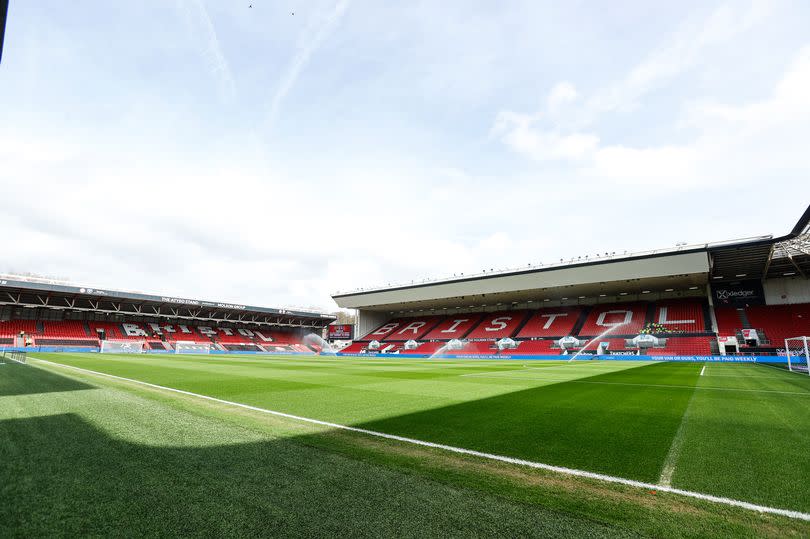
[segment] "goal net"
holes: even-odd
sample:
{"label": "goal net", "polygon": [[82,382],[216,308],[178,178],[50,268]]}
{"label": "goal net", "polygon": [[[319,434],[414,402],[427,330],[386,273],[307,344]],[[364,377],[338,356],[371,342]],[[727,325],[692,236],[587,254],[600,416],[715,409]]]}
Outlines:
{"label": "goal net", "polygon": [[9,351],[3,350],[0,354],[0,364],[9,362],[5,360],[13,361],[19,363],[26,363],[27,359],[26,356],[26,352],[13,351]]}
{"label": "goal net", "polygon": [[177,341],[175,345],[175,354],[209,354],[211,345],[210,343],[181,342]]}
{"label": "goal net", "polygon": [[139,354],[144,352],[145,346],[145,341],[136,341],[132,340],[128,341],[102,340],[100,348],[100,353],[114,353],[118,354],[131,353]]}
{"label": "goal net", "polygon": [[801,372],[810,374],[810,370],[808,370],[808,359],[810,356],[810,337],[798,337],[785,339],[785,350],[787,358],[787,366],[790,371]]}

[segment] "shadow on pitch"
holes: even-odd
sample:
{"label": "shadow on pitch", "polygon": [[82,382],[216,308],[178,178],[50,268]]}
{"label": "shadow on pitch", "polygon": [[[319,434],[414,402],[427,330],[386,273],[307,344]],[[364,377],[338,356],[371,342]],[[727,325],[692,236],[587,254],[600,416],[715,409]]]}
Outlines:
{"label": "shadow on pitch", "polygon": [[494,496],[470,492],[296,443],[294,438],[203,447],[159,447],[140,445],[112,438],[75,414],[0,421],[0,536],[92,535],[115,536],[398,536],[549,536],[614,535],[618,531],[535,507],[512,503]]}
{"label": "shadow on pitch", "polygon": [[0,396],[8,396],[34,394],[95,389],[93,386],[53,373],[27,365],[9,361],[0,367]]}
{"label": "shadow on pitch", "polygon": [[646,387],[642,384],[695,385],[699,371],[688,365],[655,364],[646,366],[523,390],[463,403],[355,425],[361,428],[503,455],[653,482],[657,481],[663,464],[695,387],[672,388]]}

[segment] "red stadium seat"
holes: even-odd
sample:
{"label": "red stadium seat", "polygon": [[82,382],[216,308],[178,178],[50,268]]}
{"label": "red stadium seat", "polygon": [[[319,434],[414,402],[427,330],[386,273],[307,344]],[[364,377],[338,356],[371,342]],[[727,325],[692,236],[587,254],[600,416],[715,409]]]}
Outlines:
{"label": "red stadium seat", "polygon": [[341,349],[341,353],[354,354],[360,353],[367,345],[367,343],[361,342],[354,342],[342,350]]}
{"label": "red stadium seat", "polygon": [[375,340],[380,341],[402,325],[402,321],[399,319],[394,319],[382,325],[358,340],[363,341],[371,341]]}
{"label": "red stadium seat", "polygon": [[399,353],[402,355],[430,355],[438,351],[442,347],[446,345],[446,343],[440,342],[424,342],[419,345],[419,347],[413,350],[403,350]]}
{"label": "red stadium seat", "polygon": [[578,334],[582,336],[596,336],[601,334],[611,327],[624,322],[628,323],[616,329],[614,334],[629,335],[638,334],[645,324],[647,303],[620,303],[614,304],[597,305],[592,309]]}
{"label": "red stadium seat", "polygon": [[513,350],[508,350],[503,352],[504,354],[515,355],[558,355],[562,352],[560,348],[554,348],[555,341],[551,339],[547,340],[535,340],[519,342],[518,347]]}
{"label": "red stadium seat", "polygon": [[443,340],[460,339],[465,336],[467,332],[481,320],[482,314],[458,314],[447,318],[426,335],[423,338],[427,340]]}
{"label": "red stadium seat", "polygon": [[792,305],[752,306],[744,308],[751,328],[761,330],[772,347],[784,347],[786,338],[810,335],[810,304],[796,304]]}
{"label": "red stadium seat", "polygon": [[517,335],[517,338],[544,337],[561,337],[570,335],[582,311],[581,307],[559,307],[555,308],[545,308],[541,309],[531,316],[527,322]]}
{"label": "red stadium seat", "polygon": [[673,300],[659,302],[656,307],[654,323],[661,324],[671,330],[686,332],[706,332],[706,327],[703,314],[703,303],[698,300]]}
{"label": "red stadium seat", "polygon": [[9,321],[0,321],[0,336],[7,337],[15,337],[19,335],[21,331],[26,333],[28,335],[33,335],[37,333],[37,322],[32,320],[11,320]]}
{"label": "red stadium seat", "polygon": [[692,355],[700,356],[711,355],[711,341],[712,337],[668,337],[665,348],[649,348],[647,354],[652,356],[669,355],[683,355],[687,356]]}
{"label": "red stadium seat", "polygon": [[423,317],[410,318],[401,320],[401,324],[392,330],[383,340],[386,341],[397,341],[418,340],[433,329],[442,318],[438,316],[427,316]]}
{"label": "red stadium seat", "polygon": [[738,309],[733,307],[727,307],[715,307],[715,317],[717,322],[719,335],[724,336],[735,336],[738,330],[743,328],[743,326]]}
{"label": "red stadium seat", "polygon": [[491,339],[495,340],[512,336],[520,325],[528,316],[528,311],[498,311],[500,312],[490,313],[467,335],[467,339]]}

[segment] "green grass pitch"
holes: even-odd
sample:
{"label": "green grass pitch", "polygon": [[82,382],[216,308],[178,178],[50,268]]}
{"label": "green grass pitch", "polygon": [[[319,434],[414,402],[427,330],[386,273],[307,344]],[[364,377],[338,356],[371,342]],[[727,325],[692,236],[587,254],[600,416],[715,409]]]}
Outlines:
{"label": "green grass pitch", "polygon": [[640,535],[777,535],[810,533],[806,522],[621,486],[489,462],[313,426],[38,362],[37,358],[286,413],[396,435],[726,497],[774,507],[810,513],[810,378],[758,365],[699,363],[414,360],[410,359],[52,354],[36,354],[30,365],[0,365],[0,503],[0,535],[47,535],[59,530],[79,534],[120,533],[125,522],[131,534],[265,535],[269,534],[615,536]]}

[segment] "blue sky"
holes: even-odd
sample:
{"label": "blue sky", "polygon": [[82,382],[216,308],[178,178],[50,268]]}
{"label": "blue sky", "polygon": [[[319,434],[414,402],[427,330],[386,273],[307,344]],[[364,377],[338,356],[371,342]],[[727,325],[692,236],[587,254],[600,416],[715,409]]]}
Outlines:
{"label": "blue sky", "polygon": [[328,293],[361,286],[515,266],[604,251],[635,250],[787,231],[810,201],[810,33],[810,4],[803,2],[539,2],[374,2],[353,0],[293,2],[197,0],[75,3],[11,0],[0,82],[0,186],[4,194],[5,266],[0,271],[26,271],[66,277],[81,283],[258,304],[333,307]]}

